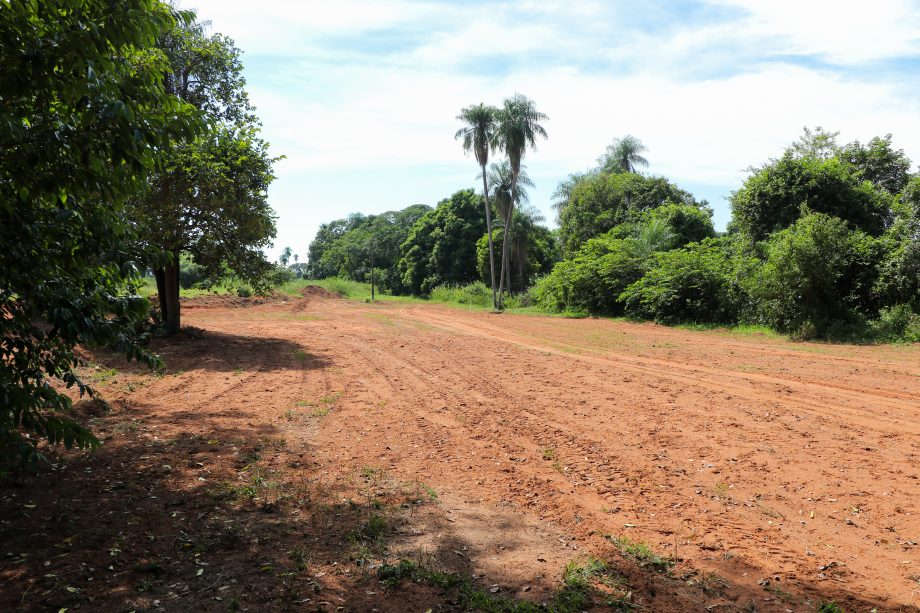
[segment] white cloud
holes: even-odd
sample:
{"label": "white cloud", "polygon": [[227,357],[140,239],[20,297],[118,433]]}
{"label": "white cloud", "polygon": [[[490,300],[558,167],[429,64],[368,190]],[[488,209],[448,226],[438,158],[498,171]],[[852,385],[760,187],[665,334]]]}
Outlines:
{"label": "white cloud", "polygon": [[[680,183],[712,186],[712,199],[740,186],[747,168],[776,155],[808,125],[842,131],[841,139],[865,139],[892,131],[896,144],[920,161],[920,104],[896,78],[838,67],[917,56],[918,10],[905,2],[805,2],[738,0],[709,0],[709,5],[742,9],[734,18],[688,25],[673,15],[669,26],[628,29],[619,19],[627,3],[522,1],[476,6],[424,2],[355,0],[339,3],[263,1],[255,10],[249,2],[198,1],[201,17],[213,19],[214,29],[233,36],[246,52],[250,89],[275,153],[286,154],[270,197],[281,218],[278,246],[291,245],[302,254],[319,223],[354,211],[377,212],[419,202],[432,203],[461,187],[473,186],[476,169],[453,139],[459,108],[480,101],[496,103],[516,91],[528,94],[549,117],[549,138],[527,161],[538,184],[530,199],[546,213],[555,183],[570,172],[587,169],[612,138],[631,132],[648,145],[652,169]],[[413,43],[396,45],[387,52],[360,48],[364,34],[388,31],[397,38],[401,32],[422,32]],[[346,36],[353,48],[324,48],[330,34]],[[727,221],[726,203],[716,201],[719,222]],[[790,58],[805,55],[820,62],[792,64]]]}

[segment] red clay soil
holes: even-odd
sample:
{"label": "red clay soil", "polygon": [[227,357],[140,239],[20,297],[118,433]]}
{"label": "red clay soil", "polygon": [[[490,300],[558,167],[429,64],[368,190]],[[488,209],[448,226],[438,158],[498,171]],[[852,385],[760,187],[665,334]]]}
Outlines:
{"label": "red clay soil", "polygon": [[426,568],[461,574],[488,594],[553,605],[566,562],[598,558],[608,565],[606,585],[598,584],[591,610],[608,610],[605,599],[646,611],[813,611],[832,600],[848,611],[916,611],[920,593],[920,347],[826,345],[609,321],[502,315],[424,304],[351,302],[316,292],[244,308],[207,301],[185,302],[183,335],[153,342],[168,366],[155,374],[96,353],[85,375],[96,382],[108,404],[81,401],[78,410],[105,442],[98,452],[53,455],[51,467],[12,476],[0,489],[0,610],[178,611],[203,610],[439,611],[462,608],[457,592],[422,583],[382,584],[376,575],[381,565],[411,558]]}

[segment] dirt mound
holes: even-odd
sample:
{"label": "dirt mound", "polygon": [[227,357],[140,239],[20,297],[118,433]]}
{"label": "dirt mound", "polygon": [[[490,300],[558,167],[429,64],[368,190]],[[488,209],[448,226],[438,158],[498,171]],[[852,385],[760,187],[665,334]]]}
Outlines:
{"label": "dirt mound", "polygon": [[339,293],[331,291],[316,285],[311,285],[304,287],[301,291],[301,295],[306,298],[311,298],[315,297],[320,298],[338,299],[342,297]]}
{"label": "dirt mound", "polygon": [[291,296],[275,292],[269,293],[271,294],[244,297],[233,294],[212,294],[180,299],[182,305],[190,307],[211,307],[234,308],[242,308],[270,304],[288,302],[295,298]]}

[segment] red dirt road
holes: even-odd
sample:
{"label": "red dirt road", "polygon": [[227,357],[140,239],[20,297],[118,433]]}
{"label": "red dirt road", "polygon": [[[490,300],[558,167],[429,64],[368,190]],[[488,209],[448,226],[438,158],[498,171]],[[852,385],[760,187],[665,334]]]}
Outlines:
{"label": "red dirt road", "polygon": [[[134,371],[121,377],[138,385],[107,390],[118,413],[97,423],[111,435],[100,461],[113,472],[134,441],[238,436],[240,443],[268,434],[285,439],[267,466],[285,466],[287,483],[301,479],[325,490],[325,505],[339,500],[348,475],[379,475],[433,489],[440,501],[406,517],[387,554],[424,549],[434,562],[472,574],[480,582],[536,601],[556,588],[563,563],[588,552],[609,561],[619,555],[610,537],[624,536],[680,561],[671,579],[621,560],[619,564],[644,610],[714,610],[813,611],[821,600],[835,600],[849,610],[916,610],[920,593],[920,348],[835,346],[672,329],[649,324],[491,314],[426,304],[367,304],[312,296],[244,308],[188,303],[184,323],[204,330],[202,337],[157,344],[174,373],[162,378]],[[425,610],[436,596],[420,587],[410,595],[377,592],[371,578],[345,573],[326,586],[345,610]],[[25,558],[14,564],[8,557],[0,573],[9,588],[0,587],[0,604],[15,601],[43,570]],[[217,458],[175,471],[170,491],[190,491],[231,470]],[[0,510],[40,497],[44,482],[65,483],[60,477],[30,479]],[[153,602],[122,594],[95,601],[144,608]],[[151,427],[136,433],[117,430],[134,411]],[[3,523],[8,535],[28,524],[26,516]],[[164,595],[159,605],[182,611],[180,594],[174,602]],[[316,559],[317,570],[348,563]],[[137,470],[165,463],[156,456]]]}

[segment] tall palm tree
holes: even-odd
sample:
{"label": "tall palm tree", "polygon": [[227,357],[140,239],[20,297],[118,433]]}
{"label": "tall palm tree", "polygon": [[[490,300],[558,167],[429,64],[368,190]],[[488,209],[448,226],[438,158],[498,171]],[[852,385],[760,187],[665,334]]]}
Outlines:
{"label": "tall palm tree", "polygon": [[[503,223],[503,234],[512,234],[508,241],[512,243],[516,237],[514,223],[506,223],[512,204],[512,190],[513,174],[509,160],[504,160],[490,166],[488,182],[493,200],[496,206],[496,211]],[[533,182],[526,173],[526,168],[523,164],[517,178],[517,188],[514,193],[513,200],[514,206],[518,207],[529,202],[526,188],[535,186]],[[504,280],[507,284],[507,289],[511,292],[511,275],[510,265],[504,269]]]}
{"label": "tall palm tree", "polygon": [[498,108],[481,104],[463,108],[457,118],[467,125],[456,132],[455,139],[462,139],[464,152],[472,151],[477,162],[480,166],[483,183],[483,196],[487,227],[493,307],[497,309],[499,305],[496,292],[496,286],[491,211],[490,207],[486,171],[490,151],[497,126]]}
{"label": "tall palm tree", "polygon": [[[528,148],[536,148],[536,137],[548,137],[540,122],[549,119],[546,115],[536,110],[534,102],[519,93],[514,96],[505,100],[502,108],[498,113],[498,124],[493,141],[495,148],[502,150],[507,156],[512,172],[511,200],[505,220],[505,228],[509,227],[514,207],[515,195],[521,168],[521,162]],[[499,278],[498,309],[502,308],[502,296],[504,288],[504,272],[508,264],[508,232],[504,232],[502,243],[502,273]]]}
{"label": "tall palm tree", "polygon": [[648,162],[641,154],[648,150],[639,139],[628,134],[625,137],[613,140],[604,154],[597,160],[603,172],[626,173],[637,173],[637,167],[648,167]]}

